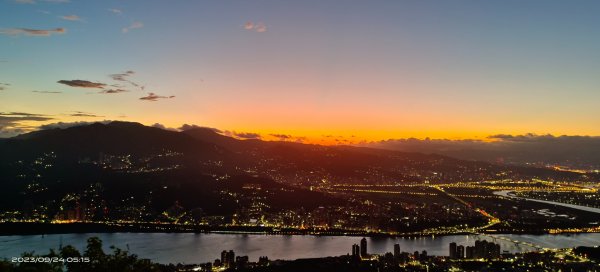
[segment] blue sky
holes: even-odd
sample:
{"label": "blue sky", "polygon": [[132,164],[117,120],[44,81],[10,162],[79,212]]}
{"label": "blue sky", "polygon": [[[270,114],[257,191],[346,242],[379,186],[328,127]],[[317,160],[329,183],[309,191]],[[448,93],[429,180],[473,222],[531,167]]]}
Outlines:
{"label": "blue sky", "polygon": [[[148,124],[161,123],[171,127],[192,123],[232,130],[264,133],[287,133],[316,139],[325,134],[356,135],[369,140],[410,137],[459,138],[480,138],[494,134],[548,133],[578,135],[600,135],[599,108],[600,34],[600,1],[197,1],[165,1],[1,0],[0,12],[0,84],[0,112],[5,113],[2,125],[5,135],[30,130],[43,123],[124,119]],[[82,80],[105,84],[104,88],[85,88],[59,84],[60,80]],[[10,112],[29,113],[47,117],[45,121],[28,119]],[[110,75],[133,71],[128,82],[112,79]],[[117,84],[124,92],[108,93],[103,91],[116,88]],[[73,116],[75,112],[86,112],[89,116]]]}

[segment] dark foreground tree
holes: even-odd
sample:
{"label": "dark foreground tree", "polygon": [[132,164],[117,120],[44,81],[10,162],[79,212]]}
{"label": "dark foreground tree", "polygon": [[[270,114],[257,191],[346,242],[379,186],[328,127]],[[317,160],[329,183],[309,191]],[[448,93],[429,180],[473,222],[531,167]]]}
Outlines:
{"label": "dark foreground tree", "polygon": [[14,262],[11,260],[0,260],[0,271],[13,272],[61,272],[65,271],[72,272],[103,272],[107,271],[116,272],[128,272],[147,271],[152,272],[169,271],[167,267],[154,263],[147,259],[141,259],[136,255],[112,246],[113,253],[107,254],[102,250],[102,241],[97,237],[92,237],[87,240],[87,246],[83,255],[74,247],[70,245],[61,248],[59,254],[52,249],[45,255],[35,255],[34,252],[25,252],[20,257],[41,258],[49,258],[52,260],[59,260],[54,262]]}

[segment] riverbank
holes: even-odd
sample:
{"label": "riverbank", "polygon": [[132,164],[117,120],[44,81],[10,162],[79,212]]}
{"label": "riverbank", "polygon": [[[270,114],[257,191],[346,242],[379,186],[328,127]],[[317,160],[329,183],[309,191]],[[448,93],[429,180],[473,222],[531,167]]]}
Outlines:
{"label": "riverbank", "polygon": [[[442,236],[468,234],[473,233],[466,231],[432,233],[430,232],[422,233],[417,232],[405,233],[395,233],[364,231],[356,231],[336,229],[302,229],[249,226],[196,226],[154,223],[61,223],[5,222],[0,224],[0,236],[15,235],[32,235],[55,234],[82,233],[194,233],[249,234],[280,235],[303,235],[326,236],[353,236],[376,237],[417,237]],[[537,235],[550,234],[550,232],[542,229],[520,230],[500,229],[502,230],[494,230],[484,231],[484,233],[491,234],[532,234]]]}

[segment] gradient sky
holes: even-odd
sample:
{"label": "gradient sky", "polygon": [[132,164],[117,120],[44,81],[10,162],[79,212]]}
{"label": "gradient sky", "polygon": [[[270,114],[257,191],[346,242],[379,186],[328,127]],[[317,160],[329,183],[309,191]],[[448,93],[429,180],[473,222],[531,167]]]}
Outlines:
{"label": "gradient sky", "polygon": [[[551,133],[557,135],[600,135],[600,1],[349,1],[267,1],[206,1],[124,0],[120,1],[58,0],[0,0],[0,120],[0,135],[6,136],[47,123],[104,120],[129,120],[151,125],[156,123],[175,128],[187,123],[238,132],[275,133],[306,137],[313,142],[327,142],[331,135],[353,141],[414,137],[420,138],[479,139],[495,134]],[[106,84],[104,89],[75,87],[59,84],[60,80],[82,80]],[[115,80],[109,75],[134,71],[120,78],[131,81]],[[127,90],[119,93],[100,93],[110,89]]]}

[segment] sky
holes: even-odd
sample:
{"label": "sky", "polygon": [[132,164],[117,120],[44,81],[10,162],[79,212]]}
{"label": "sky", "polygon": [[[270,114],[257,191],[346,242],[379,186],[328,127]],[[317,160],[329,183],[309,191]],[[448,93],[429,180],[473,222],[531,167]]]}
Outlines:
{"label": "sky", "polygon": [[489,135],[508,134],[600,135],[600,1],[465,1],[363,1],[316,1],[246,0],[242,1],[136,0],[101,1],[79,0],[0,0],[0,136],[6,137],[33,130],[50,123],[89,122],[107,120],[123,120],[173,128],[188,124],[211,127],[239,134],[258,135],[268,140],[271,134],[284,135],[296,140],[319,143],[352,143],[406,138],[465,139],[488,139]]}

